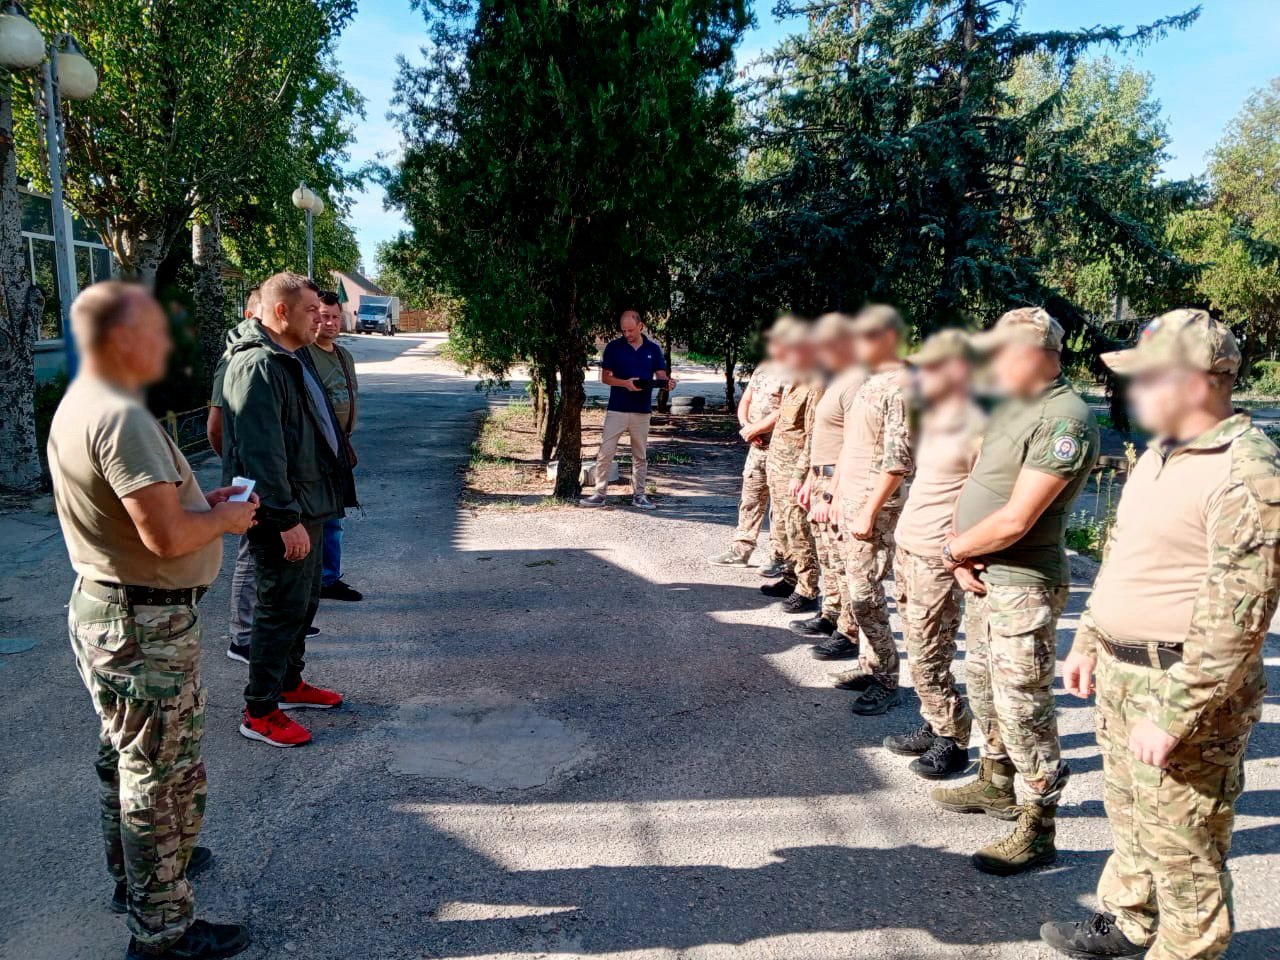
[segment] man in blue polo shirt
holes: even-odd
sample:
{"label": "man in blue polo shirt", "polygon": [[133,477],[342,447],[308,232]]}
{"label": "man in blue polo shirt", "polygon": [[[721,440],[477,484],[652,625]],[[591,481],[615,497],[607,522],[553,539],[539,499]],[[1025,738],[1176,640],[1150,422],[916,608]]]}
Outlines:
{"label": "man in blue polo shirt", "polygon": [[646,447],[652,409],[652,380],[664,380],[674,387],[675,381],[668,377],[665,358],[659,345],[645,337],[639,312],[628,308],[619,315],[619,328],[622,335],[607,344],[602,356],[600,381],[611,387],[596,466],[595,492],[579,500],[582,506],[597,507],[606,505],[608,481],[618,441],[625,432],[629,435],[633,464],[633,506],[647,510],[655,509],[645,492],[647,469]]}

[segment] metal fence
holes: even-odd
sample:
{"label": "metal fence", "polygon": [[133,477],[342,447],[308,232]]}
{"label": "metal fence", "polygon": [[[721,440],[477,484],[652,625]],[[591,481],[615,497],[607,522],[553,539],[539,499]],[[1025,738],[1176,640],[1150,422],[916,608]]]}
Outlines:
{"label": "metal fence", "polygon": [[207,438],[206,428],[209,406],[202,407],[182,412],[169,411],[161,419],[161,423],[179,448],[185,453],[195,453],[210,449]]}

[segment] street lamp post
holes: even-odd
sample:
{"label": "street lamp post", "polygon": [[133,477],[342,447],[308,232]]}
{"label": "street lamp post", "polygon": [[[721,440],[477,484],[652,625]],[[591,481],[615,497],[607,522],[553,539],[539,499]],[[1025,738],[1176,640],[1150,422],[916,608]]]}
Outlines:
{"label": "street lamp post", "polygon": [[304,182],[300,182],[299,187],[292,193],[292,201],[294,205],[305,212],[307,259],[307,275],[309,279],[313,279],[314,268],[313,245],[313,217],[323,213],[325,206],[323,199],[308,188]]}
{"label": "street lamp post", "polygon": [[77,360],[70,325],[70,308],[78,290],[71,218],[65,203],[63,184],[63,127],[60,107],[62,99],[86,100],[96,91],[98,80],[96,71],[72,36],[62,32],[48,45],[19,2],[10,2],[0,16],[0,66],[13,70],[41,67],[44,99],[44,121],[49,170],[56,270],[62,332],[68,377],[74,376]]}

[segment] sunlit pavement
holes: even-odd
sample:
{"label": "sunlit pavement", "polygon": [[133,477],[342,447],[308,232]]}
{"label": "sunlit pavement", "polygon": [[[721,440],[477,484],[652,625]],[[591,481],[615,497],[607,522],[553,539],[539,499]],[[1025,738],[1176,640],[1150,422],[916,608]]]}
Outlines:
{"label": "sunlit pavement", "polygon": [[[1048,957],[1034,941],[1039,922],[1084,910],[1109,845],[1090,707],[1061,694],[1064,747],[1074,773],[1059,830],[1059,864],[1021,879],[1001,880],[973,872],[967,854],[1007,828],[996,821],[943,815],[928,805],[925,785],[877,746],[883,736],[913,723],[914,699],[882,718],[854,718],[847,700],[759,594],[755,571],[713,569],[702,558],[725,547],[737,499],[733,464],[716,462],[697,495],[665,500],[654,515],[625,510],[460,513],[454,494],[486,396],[436,357],[440,336],[349,337],[365,390],[356,441],[364,513],[347,524],[346,578],[369,598],[362,604],[324,603],[307,663],[311,677],[348,695],[342,711],[303,717],[316,741],[301,751],[272,751],[235,734],[245,669],[224,657],[228,572],[203,601],[210,799],[204,837],[219,859],[197,885],[203,915],[250,920],[258,941],[246,958],[641,957],[897,958]],[[72,580],[48,511],[0,516],[0,638],[37,638],[33,649],[0,655],[0,852],[0,957],[39,960],[119,958],[128,934],[110,912],[95,819],[94,719],[63,636],[63,604]],[[1276,956],[1280,841],[1280,705],[1273,694],[1253,741],[1233,860],[1240,932],[1231,958]],[[1059,638],[1064,653],[1085,595],[1076,589]],[[1280,647],[1268,647],[1272,690],[1280,689]],[[217,463],[203,463],[200,476],[212,483]],[[705,390],[723,389],[711,371]]]}

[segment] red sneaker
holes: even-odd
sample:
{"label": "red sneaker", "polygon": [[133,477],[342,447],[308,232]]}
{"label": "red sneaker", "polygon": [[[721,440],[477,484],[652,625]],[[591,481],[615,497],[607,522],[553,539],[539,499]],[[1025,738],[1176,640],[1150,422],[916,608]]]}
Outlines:
{"label": "red sneaker", "polygon": [[294,690],[284,692],[279,702],[279,708],[284,711],[295,709],[305,708],[314,709],[328,709],[340,706],[343,702],[342,696],[338,693],[311,685],[305,681],[301,681]]}
{"label": "red sneaker", "polygon": [[252,717],[246,709],[239,729],[240,733],[247,738],[264,742],[272,746],[282,748],[299,747],[311,741],[311,735],[305,728],[284,714],[279,708],[263,717]]}

